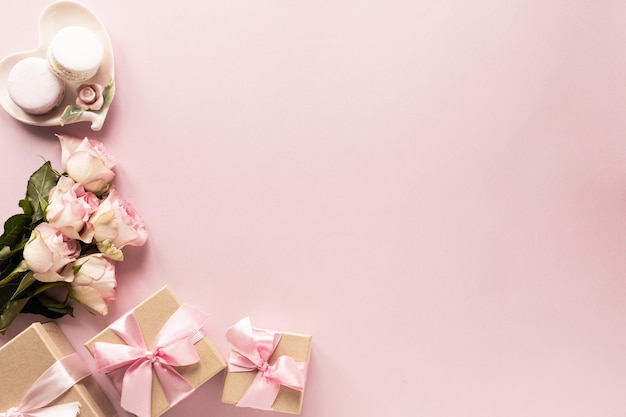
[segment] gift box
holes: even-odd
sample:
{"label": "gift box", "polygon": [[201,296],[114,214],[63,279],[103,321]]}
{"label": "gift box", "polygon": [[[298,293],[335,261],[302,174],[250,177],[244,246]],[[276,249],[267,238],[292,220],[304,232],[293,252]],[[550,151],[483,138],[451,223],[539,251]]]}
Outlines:
{"label": "gift box", "polygon": [[295,414],[301,412],[308,365],[310,358],[312,336],[253,328],[249,318],[244,318],[227,331],[226,336],[232,347],[228,362],[228,369],[225,377],[222,402],[239,406]]}
{"label": "gift box", "polygon": [[67,410],[67,414],[62,415],[74,416],[79,409],[72,409],[72,404],[79,408],[81,417],[115,417],[116,411],[90,375],[90,370],[74,350],[71,345],[55,323],[34,323],[0,348],[0,366],[2,370],[0,381],[0,414],[11,411],[17,415],[29,415],[28,411],[45,408],[49,410]]}
{"label": "gift box", "polygon": [[188,304],[182,304],[169,286],[165,286],[138,306],[123,316],[89,341],[84,344],[94,357],[97,369],[110,377],[121,396],[120,400],[122,408],[141,417],[157,417],[191,394],[200,386],[225,368],[225,362],[213,344],[204,333],[202,328],[208,318],[206,314]]}

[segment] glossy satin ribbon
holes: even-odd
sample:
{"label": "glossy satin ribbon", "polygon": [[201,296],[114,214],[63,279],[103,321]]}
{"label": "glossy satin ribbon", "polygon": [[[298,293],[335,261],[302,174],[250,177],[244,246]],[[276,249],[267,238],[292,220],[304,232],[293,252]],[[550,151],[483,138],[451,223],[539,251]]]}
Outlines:
{"label": "glossy satin ribbon", "polygon": [[243,372],[258,371],[253,381],[237,404],[242,407],[251,407],[270,411],[282,385],[300,391],[304,389],[307,363],[299,363],[289,356],[279,356],[273,364],[268,363],[281,338],[281,333],[260,329],[253,329],[249,318],[243,318],[226,332],[226,338],[232,345],[234,349],[229,356],[228,372]]}
{"label": "glossy satin ribbon", "polygon": [[184,399],[194,391],[192,385],[173,367],[190,365],[199,362],[200,359],[193,345],[204,337],[202,327],[208,318],[207,314],[188,304],[183,304],[167,321],[156,336],[153,350],[148,350],[138,321],[132,310],[108,327],[127,344],[118,344],[99,342],[93,343],[93,351],[97,369],[101,374],[125,368],[121,386],[121,404],[123,408],[141,417],[151,416],[152,392],[152,376],[155,371],[168,403],[172,406]]}
{"label": "glossy satin ribbon", "polygon": [[57,361],[41,375],[29,389],[19,404],[3,413],[0,413],[0,417],[76,417],[80,410],[80,402],[75,402],[45,407],[59,397],[78,382],[90,374],[89,370],[78,354],[74,353],[63,358]]}

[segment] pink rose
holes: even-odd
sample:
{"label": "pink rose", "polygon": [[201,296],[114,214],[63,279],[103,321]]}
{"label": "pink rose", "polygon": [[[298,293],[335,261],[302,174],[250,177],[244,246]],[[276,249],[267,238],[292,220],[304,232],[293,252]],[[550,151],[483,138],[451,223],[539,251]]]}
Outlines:
{"label": "pink rose", "polygon": [[105,200],[101,203],[96,211],[91,217],[89,221],[94,226],[94,238],[100,251],[110,258],[117,260],[123,260],[123,255],[120,250],[126,245],[135,246],[141,246],[147,241],[147,232],[145,224],[132,205],[121,197],[114,187],[110,192]]}
{"label": "pink rose", "polygon": [[61,274],[71,278],[71,293],[77,301],[102,315],[108,314],[108,307],[116,298],[116,291],[115,262],[105,258],[102,254],[98,253],[79,258],[74,264],[67,265]]}
{"label": "pink rose", "polygon": [[62,150],[62,164],[63,168],[74,181],[82,184],[87,191],[98,193],[105,191],[115,175],[112,169],[116,164],[115,160],[106,150],[104,146],[101,142],[87,138],[81,139],[73,136],[63,135],[57,135],[60,141]]}
{"label": "pink rose", "polygon": [[89,218],[97,209],[99,202],[95,194],[85,191],[82,185],[65,176],[61,176],[58,181],[56,186],[50,191],[49,198],[49,204],[46,209],[46,220],[52,225],[63,232],[68,237],[90,243],[93,236],[93,226],[87,222]]}
{"label": "pink rose", "polygon": [[33,231],[23,250],[23,257],[28,267],[34,274],[35,279],[44,282],[53,282],[66,280],[67,279],[58,273],[68,264],[76,260],[80,253],[80,247],[77,241],[69,238],[63,234],[60,230],[49,224],[44,222],[39,224]]}
{"label": "pink rose", "polygon": [[92,84],[82,84],[77,88],[77,92],[76,105],[83,110],[92,110],[96,111],[101,109],[104,103],[103,88],[100,84],[94,83]]}

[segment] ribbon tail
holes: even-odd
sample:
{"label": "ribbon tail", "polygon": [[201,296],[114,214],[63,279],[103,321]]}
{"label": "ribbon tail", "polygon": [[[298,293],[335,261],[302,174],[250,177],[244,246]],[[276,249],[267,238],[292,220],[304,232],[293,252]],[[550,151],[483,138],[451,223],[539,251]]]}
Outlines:
{"label": "ribbon tail", "polygon": [[41,409],[60,396],[78,382],[90,374],[90,371],[78,354],[74,353],[57,361],[40,376],[31,387],[21,402],[18,408],[22,410],[36,410]]}
{"label": "ribbon tail", "polygon": [[79,414],[81,406],[80,402],[71,402],[73,403],[62,404],[34,410],[25,411],[21,411],[20,414],[26,417],[75,417]]}
{"label": "ribbon tail", "polygon": [[155,371],[163,389],[166,398],[170,406],[174,406],[195,391],[195,388],[179,373],[172,366],[157,362],[154,366]]}
{"label": "ribbon tail", "polygon": [[124,375],[122,383],[121,400],[121,406],[126,410],[140,417],[151,417],[152,393],[152,363],[146,360],[144,361],[138,361],[134,363],[129,367]]}
{"label": "ribbon tail", "polygon": [[240,407],[251,407],[264,410],[272,410],[272,406],[275,401],[280,389],[280,385],[265,378],[262,372],[258,372],[253,381],[237,404]]}

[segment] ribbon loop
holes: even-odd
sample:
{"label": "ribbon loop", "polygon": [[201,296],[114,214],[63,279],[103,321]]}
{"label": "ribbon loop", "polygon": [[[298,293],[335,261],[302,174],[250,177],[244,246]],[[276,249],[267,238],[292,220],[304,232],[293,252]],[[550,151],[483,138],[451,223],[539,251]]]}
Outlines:
{"label": "ribbon loop", "polygon": [[275,350],[281,338],[282,333],[259,329],[253,329],[249,318],[247,317],[238,322],[226,332],[226,338],[234,348],[229,357],[228,368],[229,372],[241,372],[258,371],[253,381],[237,404],[241,407],[251,407],[270,411],[282,385],[300,391],[304,389],[307,363],[299,363],[289,356],[279,356],[272,365],[268,362]]}
{"label": "ribbon loop", "polygon": [[208,319],[208,315],[188,304],[183,304],[166,322],[155,337],[153,351],[147,348],[138,319],[132,310],[108,327],[124,341],[126,345],[102,342],[94,342],[93,351],[97,369],[101,373],[107,373],[125,368],[121,385],[121,404],[123,408],[141,417],[150,417],[152,398],[151,399],[152,376],[154,372],[171,407],[190,395],[195,389],[174,367],[190,365],[199,362],[200,359],[193,345],[204,337],[202,327]]}

